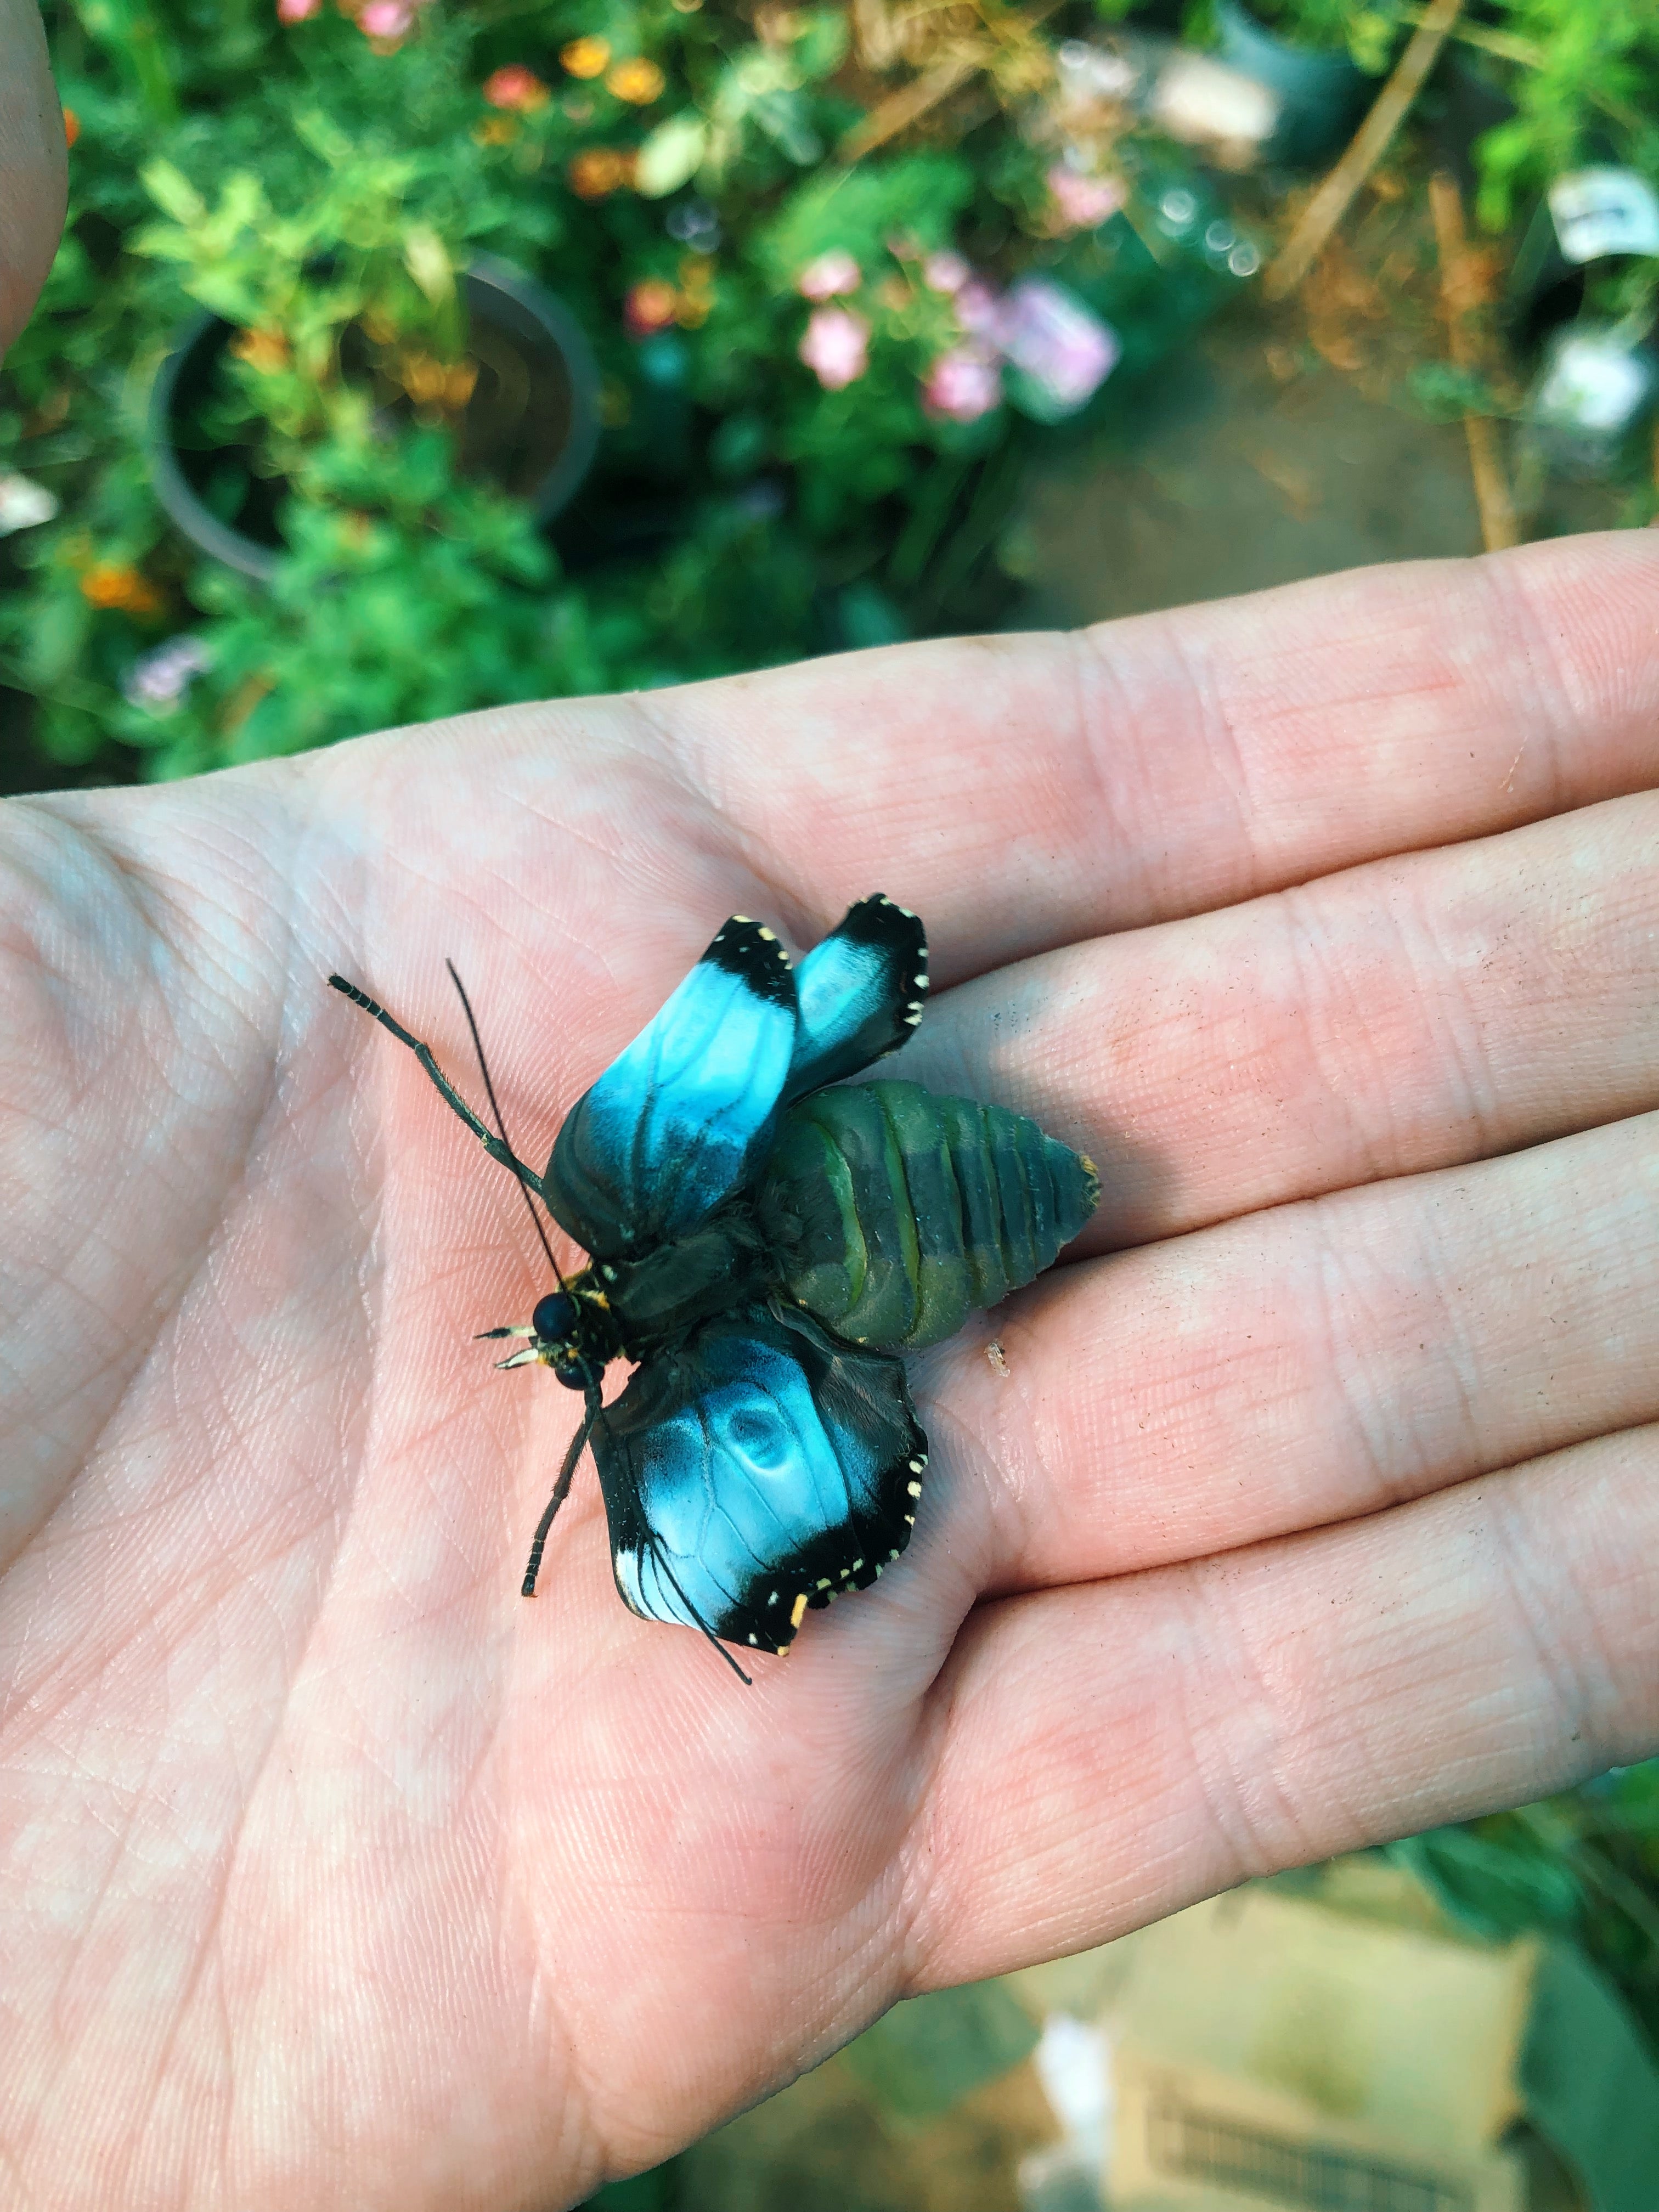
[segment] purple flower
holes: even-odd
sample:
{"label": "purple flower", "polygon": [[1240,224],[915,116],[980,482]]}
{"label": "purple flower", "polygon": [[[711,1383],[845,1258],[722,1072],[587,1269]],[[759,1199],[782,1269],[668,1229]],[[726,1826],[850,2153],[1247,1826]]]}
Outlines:
{"label": "purple flower", "polygon": [[1002,404],[1001,373],[994,357],[981,347],[963,346],[951,349],[934,361],[922,385],[922,404],[927,413],[963,422],[974,422]]}
{"label": "purple flower", "polygon": [[159,714],[169,713],[179,703],[194,678],[211,664],[204,641],[186,634],[168,640],[131,663],[120,686],[129,705],[148,708]]}
{"label": "purple flower", "polygon": [[973,277],[963,283],[955,294],[954,307],[957,323],[965,332],[997,344],[1001,315],[1001,301],[982,279]]}
{"label": "purple flower", "polygon": [[866,369],[869,326],[861,316],[843,308],[820,307],[811,314],[799,349],[799,358],[816,374],[825,390],[840,390],[862,376]]}
{"label": "purple flower", "polygon": [[820,301],[858,290],[862,280],[862,273],[856,259],[848,252],[837,249],[820,254],[800,272],[796,280],[797,289],[807,300]]}
{"label": "purple flower", "polygon": [[1071,293],[1048,279],[1030,276],[1015,284],[1003,299],[997,319],[996,342],[1006,360],[1031,381],[1045,401],[1061,412],[1075,412],[1091,398],[1116,363],[1121,349],[1114,331]]}

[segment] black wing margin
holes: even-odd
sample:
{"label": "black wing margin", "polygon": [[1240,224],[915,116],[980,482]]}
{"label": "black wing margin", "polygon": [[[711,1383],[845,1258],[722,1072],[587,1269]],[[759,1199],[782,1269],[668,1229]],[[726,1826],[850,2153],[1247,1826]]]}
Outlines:
{"label": "black wing margin", "polygon": [[710,1322],[679,1349],[662,1353],[640,1368],[591,1438],[607,1507],[617,1583],[626,1603],[642,1617],[697,1626],[736,1646],[787,1651],[805,1611],[872,1583],[908,1543],[927,1465],[927,1440],[914,1415],[902,1364],[896,1358],[844,1346],[800,1311],[757,1304]]}
{"label": "black wing margin", "polygon": [[926,932],[918,916],[878,892],[854,903],[837,927],[798,963],[795,973],[799,1007],[797,1037],[785,1088],[786,1103],[859,1071],[898,1048],[913,1035],[921,1018],[929,985]]}

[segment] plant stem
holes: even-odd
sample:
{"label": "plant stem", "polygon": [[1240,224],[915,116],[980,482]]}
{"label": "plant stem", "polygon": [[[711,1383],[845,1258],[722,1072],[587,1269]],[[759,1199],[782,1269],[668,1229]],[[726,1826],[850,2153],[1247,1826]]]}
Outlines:
{"label": "plant stem", "polygon": [[1401,58],[1346,151],[1314,193],[1291,234],[1264,278],[1266,296],[1279,300],[1294,290],[1312,267],[1407,113],[1462,9],[1464,0],[1433,0]]}
{"label": "plant stem", "polygon": [[[1440,262],[1441,301],[1448,327],[1449,349],[1454,366],[1473,373],[1480,368],[1479,339],[1469,321],[1468,253],[1462,197],[1454,176],[1438,171],[1430,179],[1429,193]],[[1520,542],[1513,501],[1498,445],[1497,425],[1489,416],[1466,410],[1464,425],[1485,548],[1489,552],[1514,546]]]}

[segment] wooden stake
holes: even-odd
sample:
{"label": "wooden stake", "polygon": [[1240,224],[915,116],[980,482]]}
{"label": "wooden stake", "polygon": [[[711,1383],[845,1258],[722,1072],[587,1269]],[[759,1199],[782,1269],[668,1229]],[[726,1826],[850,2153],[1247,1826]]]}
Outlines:
{"label": "wooden stake", "polygon": [[[1448,325],[1449,356],[1455,368],[1473,372],[1481,366],[1480,341],[1469,321],[1468,251],[1461,191],[1454,176],[1439,171],[1430,179],[1429,193],[1440,264],[1441,301]],[[1485,549],[1492,552],[1520,543],[1513,501],[1498,444],[1497,425],[1490,417],[1467,411],[1463,419]]]}
{"label": "wooden stake", "polygon": [[1314,193],[1287,242],[1267,271],[1263,286],[1269,299],[1280,299],[1294,290],[1311,268],[1407,113],[1460,13],[1464,0],[1433,0],[1402,55],[1346,151]]}
{"label": "wooden stake", "polygon": [[897,135],[946,98],[987,63],[988,51],[975,50],[946,58],[887,97],[860,123],[847,131],[836,149],[840,161],[851,164]]}

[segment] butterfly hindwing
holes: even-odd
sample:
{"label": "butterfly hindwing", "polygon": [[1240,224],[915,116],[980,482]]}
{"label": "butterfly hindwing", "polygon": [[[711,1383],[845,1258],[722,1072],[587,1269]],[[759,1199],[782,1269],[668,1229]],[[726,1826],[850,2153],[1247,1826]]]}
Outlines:
{"label": "butterfly hindwing", "polygon": [[835,930],[798,964],[799,1030],[784,1093],[788,1101],[853,1073],[901,1046],[913,1033],[921,1017],[928,981],[926,934],[919,918],[878,893],[856,902]]}
{"label": "butterfly hindwing", "polygon": [[641,1366],[591,1437],[607,1508],[617,1583],[627,1604],[643,1617],[701,1626],[732,1644],[787,1651],[805,1608],[870,1583],[908,1540],[927,1453],[898,1358],[843,1346],[803,1312],[756,1304],[717,1319]]}
{"label": "butterfly hindwing", "polygon": [[551,1207],[562,1226],[597,1258],[613,1258],[670,1240],[700,1221],[748,1178],[769,1143],[798,1034],[796,984],[787,954],[773,932],[742,916],[726,921],[699,962],[643,1030],[574,1106],[559,1131],[545,1180]]}

